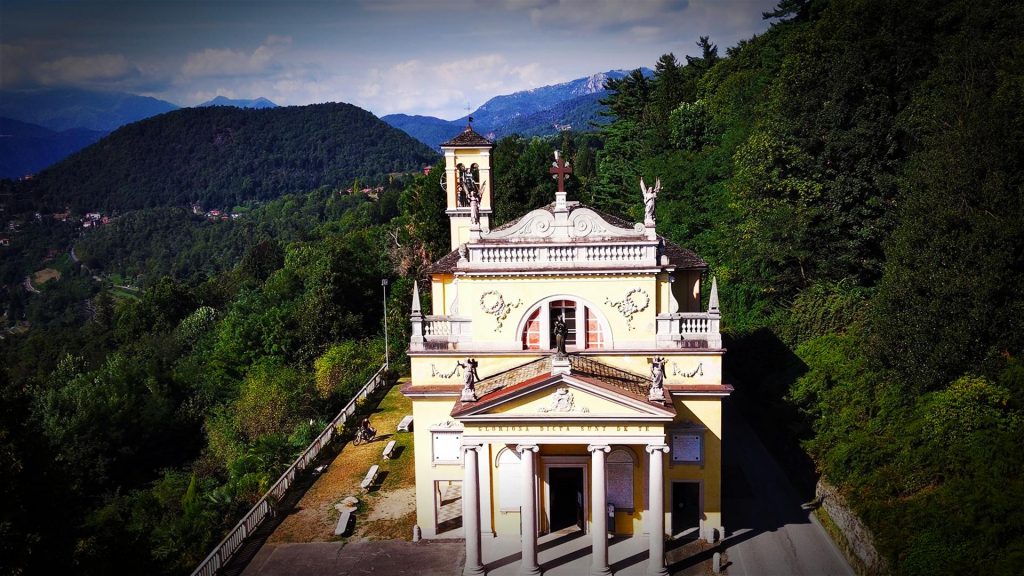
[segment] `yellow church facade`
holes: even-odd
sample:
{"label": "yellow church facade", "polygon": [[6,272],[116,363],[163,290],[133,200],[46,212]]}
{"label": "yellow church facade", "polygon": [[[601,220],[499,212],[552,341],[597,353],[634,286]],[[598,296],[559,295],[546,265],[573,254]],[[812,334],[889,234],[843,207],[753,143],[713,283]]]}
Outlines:
{"label": "yellow church facade", "polygon": [[722,534],[722,401],[733,389],[723,383],[717,288],[712,281],[705,309],[701,304],[705,263],[695,254],[658,236],[652,210],[659,187],[641,186],[648,213],[644,223],[630,223],[567,200],[560,181],[572,170],[557,154],[551,170],[560,183],[554,202],[503,226],[491,229],[491,143],[469,128],[443,146],[447,167],[442,179],[451,225],[452,252],[430,267],[430,310],[422,309],[418,285],[412,309],[411,381],[402,390],[413,402],[417,525],[424,538],[466,538],[466,574],[485,574],[481,551],[491,539],[508,536],[522,539],[521,574],[537,574],[537,536],[562,531],[585,531],[592,539],[591,572],[609,575],[607,537],[612,534],[649,540],[649,574],[664,574],[664,541],[683,536],[714,539]]}

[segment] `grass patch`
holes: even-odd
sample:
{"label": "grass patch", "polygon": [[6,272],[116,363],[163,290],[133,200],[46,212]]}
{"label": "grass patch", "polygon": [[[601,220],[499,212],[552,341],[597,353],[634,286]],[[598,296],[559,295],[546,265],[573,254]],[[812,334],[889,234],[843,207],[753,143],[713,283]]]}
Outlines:
{"label": "grass patch", "polygon": [[61,273],[57,270],[53,268],[45,268],[37,271],[33,274],[33,282],[36,286],[40,286],[52,280],[59,280],[61,277]]}
{"label": "grass patch", "polygon": [[[352,538],[381,539],[411,539],[412,528],[415,523],[415,464],[413,454],[413,433],[396,433],[397,425],[404,416],[411,413],[411,403],[400,391],[400,385],[394,385],[370,414],[371,424],[378,432],[377,438],[371,443],[355,446],[350,442],[344,445],[325,470],[304,495],[297,506],[271,535],[267,542],[315,542],[339,540],[333,533],[340,514],[334,506],[349,496],[355,496],[360,502],[356,512]],[[379,465],[378,483],[369,491],[363,491],[359,484],[373,464]],[[389,440],[396,440],[395,457],[386,461],[381,455]]]}

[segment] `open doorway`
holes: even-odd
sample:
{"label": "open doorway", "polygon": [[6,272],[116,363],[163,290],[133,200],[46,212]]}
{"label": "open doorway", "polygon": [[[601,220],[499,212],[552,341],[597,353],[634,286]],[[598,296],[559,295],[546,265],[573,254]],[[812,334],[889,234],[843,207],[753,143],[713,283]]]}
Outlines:
{"label": "open doorway", "polygon": [[549,531],[553,532],[568,528],[584,529],[584,476],[582,467],[549,467],[548,471],[549,499],[548,503],[549,513]]}
{"label": "open doorway", "polygon": [[701,515],[701,486],[699,482],[691,482],[672,482],[672,498],[671,529],[673,536],[695,539],[699,537],[699,531]]}
{"label": "open doorway", "polygon": [[438,535],[461,528],[463,523],[462,512],[462,481],[435,481],[435,503],[436,531]]}

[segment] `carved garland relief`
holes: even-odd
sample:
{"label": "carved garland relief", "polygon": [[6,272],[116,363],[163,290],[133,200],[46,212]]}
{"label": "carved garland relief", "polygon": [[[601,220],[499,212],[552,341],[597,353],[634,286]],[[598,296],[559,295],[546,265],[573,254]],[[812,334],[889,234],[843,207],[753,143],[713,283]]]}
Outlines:
{"label": "carved garland relief", "polygon": [[444,379],[450,379],[454,377],[460,373],[461,365],[457,360],[454,366],[451,371],[447,372],[439,371],[433,363],[431,363],[431,376],[434,377]]}
{"label": "carved garland relief", "polygon": [[480,301],[480,307],[485,313],[493,315],[497,322],[497,330],[501,330],[504,322],[512,310],[520,306],[523,302],[519,299],[513,303],[506,303],[502,295],[497,290],[490,290],[481,294]]}
{"label": "carved garland relief", "polygon": [[632,323],[633,315],[646,309],[650,303],[650,297],[643,289],[635,288],[628,291],[623,299],[618,301],[611,301],[610,298],[606,298],[605,303],[616,309],[626,317],[629,330],[633,330],[634,328]]}
{"label": "carved garland relief", "polygon": [[693,371],[689,372],[684,371],[679,368],[676,362],[673,362],[673,369],[672,376],[681,376],[685,378],[692,378],[698,375],[703,376],[702,363],[698,363],[697,367]]}

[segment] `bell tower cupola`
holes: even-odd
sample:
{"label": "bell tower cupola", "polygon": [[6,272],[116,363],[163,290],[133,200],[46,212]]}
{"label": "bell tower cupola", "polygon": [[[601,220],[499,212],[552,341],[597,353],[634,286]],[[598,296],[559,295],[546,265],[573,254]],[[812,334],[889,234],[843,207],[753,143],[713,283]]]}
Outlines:
{"label": "bell tower cupola", "polygon": [[451,233],[451,249],[455,250],[464,243],[479,239],[481,234],[489,230],[489,221],[492,210],[492,192],[491,153],[493,143],[473,130],[470,116],[465,131],[440,145],[445,157],[445,173],[440,183],[446,194],[446,212],[450,219]]}

